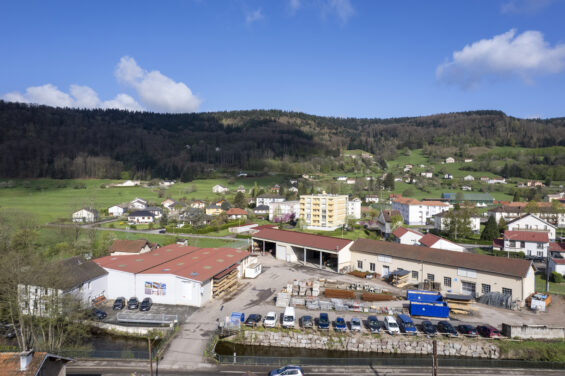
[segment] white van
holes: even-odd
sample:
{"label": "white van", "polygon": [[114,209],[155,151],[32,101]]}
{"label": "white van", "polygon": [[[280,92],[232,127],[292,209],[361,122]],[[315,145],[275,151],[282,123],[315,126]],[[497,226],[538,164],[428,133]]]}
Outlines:
{"label": "white van", "polygon": [[384,322],[385,330],[389,332],[392,335],[401,333],[398,325],[396,321],[393,316],[386,316],[384,320]]}
{"label": "white van", "polygon": [[282,327],[285,328],[294,328],[295,326],[295,311],[294,307],[286,307],[284,313],[282,323]]}

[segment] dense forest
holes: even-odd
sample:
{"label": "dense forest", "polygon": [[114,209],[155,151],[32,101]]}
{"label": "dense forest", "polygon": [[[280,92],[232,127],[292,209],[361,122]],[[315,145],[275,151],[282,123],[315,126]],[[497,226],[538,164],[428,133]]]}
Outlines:
{"label": "dense forest", "polygon": [[565,118],[547,119],[516,119],[498,111],[479,111],[407,118],[369,119],[322,117],[299,113],[274,110],[241,111],[187,114],[162,114],[113,110],[88,110],[55,108],[44,106],[0,102],[0,176],[16,178],[48,177],[55,178],[72,178],[85,177],[108,178],[130,177],[145,178],[179,178],[186,181],[205,176],[215,169],[262,171],[270,167],[269,161],[298,165],[302,163],[320,163],[339,156],[343,149],[363,149],[375,155],[382,165],[395,156],[399,150],[436,147],[467,148],[479,146],[510,146],[533,147],[565,146]]}

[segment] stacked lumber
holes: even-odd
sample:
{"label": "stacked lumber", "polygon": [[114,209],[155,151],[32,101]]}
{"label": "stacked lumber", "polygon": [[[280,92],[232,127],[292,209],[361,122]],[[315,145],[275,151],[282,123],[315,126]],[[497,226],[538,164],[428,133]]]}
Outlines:
{"label": "stacked lumber", "polygon": [[450,312],[457,314],[467,315],[472,314],[478,309],[472,306],[473,301],[471,297],[465,295],[447,294],[444,300],[448,305]]}
{"label": "stacked lumber", "polygon": [[394,296],[391,294],[370,293],[369,293],[363,293],[361,297],[362,300],[365,301],[373,302],[380,301],[389,301],[394,300]]}
{"label": "stacked lumber", "polygon": [[213,282],[213,297],[217,298],[236,289],[238,282],[238,269],[236,268],[230,272],[218,278],[214,277]]}
{"label": "stacked lumber", "polygon": [[353,291],[346,290],[332,289],[325,289],[324,293],[324,297],[325,296],[329,298],[350,299],[354,299],[355,295]]}
{"label": "stacked lumber", "polygon": [[350,272],[347,274],[360,278],[366,278],[367,272],[363,272],[358,270],[355,270]]}

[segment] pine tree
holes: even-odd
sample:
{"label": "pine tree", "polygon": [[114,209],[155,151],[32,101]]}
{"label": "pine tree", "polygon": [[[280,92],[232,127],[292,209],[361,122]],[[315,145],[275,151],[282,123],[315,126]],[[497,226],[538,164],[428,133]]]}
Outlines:
{"label": "pine tree", "polygon": [[494,216],[490,216],[481,235],[481,240],[489,240],[491,241],[499,237],[499,232],[495,217]]}
{"label": "pine tree", "polygon": [[394,176],[390,171],[385,177],[383,182],[384,188],[390,190],[394,190],[395,187]]}
{"label": "pine tree", "polygon": [[519,190],[516,190],[513,197],[513,202],[519,202],[521,200],[521,196]]}
{"label": "pine tree", "polygon": [[246,201],[245,196],[242,192],[237,192],[234,199],[234,206],[241,209],[244,209],[247,205]]}

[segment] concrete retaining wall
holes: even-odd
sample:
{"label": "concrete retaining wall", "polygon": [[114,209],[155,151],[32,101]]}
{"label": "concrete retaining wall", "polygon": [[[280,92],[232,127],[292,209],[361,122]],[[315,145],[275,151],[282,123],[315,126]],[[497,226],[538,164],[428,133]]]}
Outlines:
{"label": "concrete retaining wall", "polygon": [[150,332],[161,332],[164,336],[172,328],[166,327],[145,327],[125,326],[119,325],[100,322],[91,322],[91,324],[95,326],[104,330],[119,333],[132,335],[145,336]]}
{"label": "concrete retaining wall", "polygon": [[548,327],[543,325],[513,325],[502,323],[502,334],[510,338],[519,338],[542,339],[565,339],[565,328],[552,327]]}
{"label": "concrete retaining wall", "polygon": [[[432,339],[414,338],[404,336],[379,338],[372,336],[352,336],[336,334],[302,333],[291,332],[257,331],[244,331],[241,336],[235,339],[240,344],[276,347],[301,348],[348,351],[371,352],[389,354],[393,353],[406,354],[431,355],[433,351]],[[490,341],[472,340],[450,340],[438,338],[438,355],[447,356],[458,356],[495,359],[499,358],[499,348]]]}

